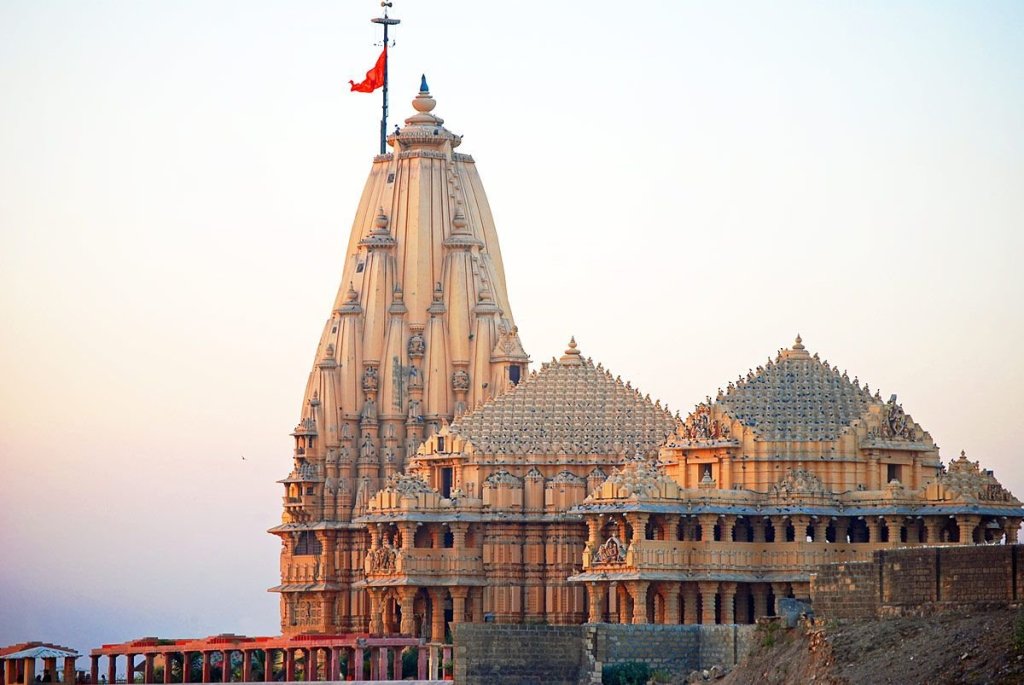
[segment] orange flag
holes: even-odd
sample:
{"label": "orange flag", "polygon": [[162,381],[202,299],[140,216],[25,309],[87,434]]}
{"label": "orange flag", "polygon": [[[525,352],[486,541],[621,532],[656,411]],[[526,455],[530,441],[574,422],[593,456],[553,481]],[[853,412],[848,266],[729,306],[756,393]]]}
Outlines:
{"label": "orange flag", "polygon": [[373,68],[366,73],[366,78],[360,83],[356,83],[350,80],[351,87],[351,91],[369,93],[374,91],[384,85],[387,54],[386,47],[385,47],[375,64]]}

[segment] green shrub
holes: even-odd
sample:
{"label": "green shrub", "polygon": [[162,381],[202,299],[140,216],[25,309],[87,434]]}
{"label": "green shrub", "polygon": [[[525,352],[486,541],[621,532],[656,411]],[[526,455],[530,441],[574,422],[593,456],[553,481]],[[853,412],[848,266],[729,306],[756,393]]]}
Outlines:
{"label": "green shrub", "polygon": [[651,670],[648,664],[641,662],[624,662],[622,663],[605,665],[602,670],[602,685],[645,685],[651,677]]}

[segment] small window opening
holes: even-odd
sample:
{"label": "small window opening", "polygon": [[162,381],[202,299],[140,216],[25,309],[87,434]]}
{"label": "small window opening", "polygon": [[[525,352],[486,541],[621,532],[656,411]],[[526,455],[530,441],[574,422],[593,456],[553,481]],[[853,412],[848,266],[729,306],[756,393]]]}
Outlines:
{"label": "small window opening", "polygon": [[395,179],[395,174],[393,173],[389,173],[387,177],[387,183],[393,183]]}
{"label": "small window opening", "polygon": [[891,482],[895,480],[902,482],[901,475],[901,466],[894,464],[888,464],[887,467],[887,477],[886,481],[887,483]]}
{"label": "small window opening", "polygon": [[452,531],[448,528],[444,533],[444,537],[443,544],[444,548],[454,548],[454,537]]}
{"label": "small window opening", "polygon": [[453,479],[453,470],[451,467],[441,468],[441,483],[440,494],[446,498],[450,497]]}
{"label": "small window opening", "polygon": [[364,263],[359,263],[357,266],[356,272],[359,273],[363,272],[364,268]]}
{"label": "small window opening", "polygon": [[512,384],[516,385],[520,382],[521,376],[521,367],[517,365],[513,365],[508,368],[509,379]]}
{"label": "small window opening", "polygon": [[304,531],[300,533],[295,546],[294,555],[318,555],[322,553],[322,547],[320,542],[317,538],[315,534],[309,531]]}
{"label": "small window opening", "polygon": [[437,452],[445,452],[445,439],[442,435],[437,438]]}

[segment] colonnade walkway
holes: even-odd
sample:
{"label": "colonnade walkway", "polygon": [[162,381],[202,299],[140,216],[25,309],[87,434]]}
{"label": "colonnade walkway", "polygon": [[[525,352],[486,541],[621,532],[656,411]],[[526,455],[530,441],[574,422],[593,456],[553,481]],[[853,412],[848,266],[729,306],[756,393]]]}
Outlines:
{"label": "colonnade walkway", "polygon": [[[399,636],[374,637],[367,634],[307,635],[288,637],[252,637],[224,634],[200,639],[164,639],[148,637],[118,644],[107,644],[91,651],[87,682],[100,685],[120,682],[145,684],[259,682],[399,682],[440,682],[452,668],[452,647],[447,644],[428,643],[425,639]],[[101,661],[104,657],[106,669],[101,673]],[[415,681],[403,680],[403,676],[416,677]]]}

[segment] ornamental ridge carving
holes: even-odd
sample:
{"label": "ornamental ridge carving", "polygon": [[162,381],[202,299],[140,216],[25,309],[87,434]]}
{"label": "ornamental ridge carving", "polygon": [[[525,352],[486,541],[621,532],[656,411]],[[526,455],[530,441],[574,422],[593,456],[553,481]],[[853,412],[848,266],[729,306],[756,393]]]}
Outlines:
{"label": "ornamental ridge carving", "polygon": [[913,439],[913,430],[910,420],[900,405],[896,403],[895,396],[885,405],[885,417],[881,427],[882,437],[901,439]]}
{"label": "ornamental ridge carving", "polygon": [[710,405],[702,402],[688,418],[685,424],[681,427],[682,437],[694,441],[703,441],[725,439],[729,438],[729,429],[724,423],[712,417]]}
{"label": "ornamental ridge carving", "polygon": [[776,497],[788,498],[800,495],[828,495],[832,494],[821,480],[813,473],[806,469],[798,468],[792,468],[776,483],[771,486],[769,494]]}
{"label": "ornamental ridge carving", "polygon": [[616,537],[610,537],[594,551],[593,558],[594,562],[600,564],[608,564],[625,563],[626,549]]}
{"label": "ornamental ridge carving", "polygon": [[381,574],[392,574],[396,572],[397,551],[391,544],[389,540],[385,540],[385,543],[383,547],[372,549],[368,552],[368,559],[370,572]]}

